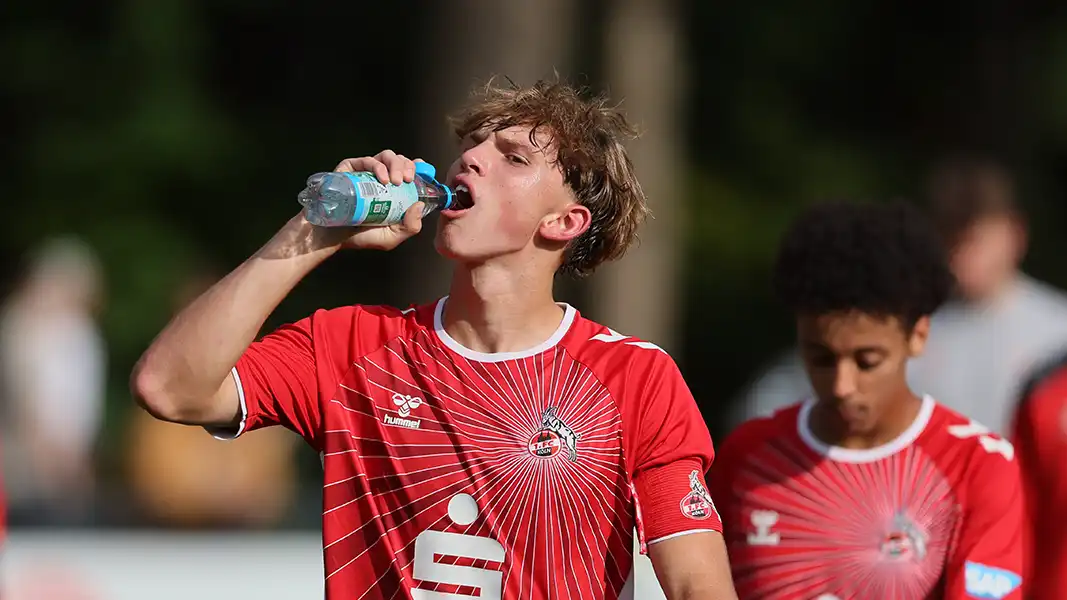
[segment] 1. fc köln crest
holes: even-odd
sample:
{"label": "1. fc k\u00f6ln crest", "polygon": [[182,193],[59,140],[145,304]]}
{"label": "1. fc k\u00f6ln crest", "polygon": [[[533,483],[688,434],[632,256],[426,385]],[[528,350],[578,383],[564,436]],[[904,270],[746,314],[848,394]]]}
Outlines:
{"label": "1. fc k\u00f6ln crest", "polygon": [[567,458],[572,461],[577,461],[577,441],[581,437],[555,414],[556,407],[549,407],[543,412],[541,428],[534,434],[529,443],[529,452],[539,458],[550,459],[562,451],[566,451]]}
{"label": "1. fc k\u00f6ln crest", "polygon": [[708,518],[715,513],[715,507],[709,492],[701,480],[700,474],[697,470],[693,470],[689,475],[689,481],[690,491],[682,500],[680,504],[680,508],[683,515],[689,518],[697,520],[703,520]]}

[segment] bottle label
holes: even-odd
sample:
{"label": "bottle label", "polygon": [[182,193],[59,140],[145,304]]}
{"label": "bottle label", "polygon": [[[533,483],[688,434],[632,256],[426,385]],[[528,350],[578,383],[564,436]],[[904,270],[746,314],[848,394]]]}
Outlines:
{"label": "bottle label", "polygon": [[388,225],[402,222],[404,213],[419,200],[416,186],[413,182],[396,185],[382,185],[373,173],[359,172],[357,173],[344,173],[352,181],[356,194],[356,204],[351,225]]}

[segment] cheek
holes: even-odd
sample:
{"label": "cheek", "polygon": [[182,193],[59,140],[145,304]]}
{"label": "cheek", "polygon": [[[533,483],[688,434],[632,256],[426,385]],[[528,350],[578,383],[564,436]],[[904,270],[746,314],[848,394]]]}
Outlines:
{"label": "cheek", "polygon": [[877,396],[885,392],[894,392],[899,385],[902,377],[906,377],[906,361],[889,358],[875,369],[860,374],[857,380],[857,386],[860,392]]}
{"label": "cheek", "polygon": [[825,398],[832,396],[835,388],[836,371],[832,368],[816,367],[808,367],[807,372],[812,389],[818,397]]}
{"label": "cheek", "polygon": [[505,203],[500,206],[492,219],[494,232],[509,239],[520,238],[524,240],[529,239],[538,228],[540,221],[540,216],[528,207],[515,203]]}

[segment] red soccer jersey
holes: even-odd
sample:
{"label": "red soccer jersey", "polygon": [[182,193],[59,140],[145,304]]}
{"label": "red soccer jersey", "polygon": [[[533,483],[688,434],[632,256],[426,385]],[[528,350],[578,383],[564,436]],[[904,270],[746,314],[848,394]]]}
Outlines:
{"label": "red soccer jersey", "polygon": [[740,599],[824,600],[1017,599],[1022,597],[1023,541],[1021,536],[1024,508],[1012,445],[927,397],[915,422],[896,440],[874,449],[860,451],[826,446],[807,428],[812,402],[785,408],[770,417],[745,423],[725,441],[711,476],[711,491],[721,511],[736,586]]}
{"label": "red soccer jersey", "polygon": [[1027,388],[1017,409],[1014,426],[1013,441],[1018,457],[1028,509],[1029,535],[1027,539],[1031,557],[1028,593],[1033,600],[1061,600],[1067,597],[1067,520],[1062,509],[1067,503],[1067,478],[1063,477],[1064,466],[1067,462],[1067,358],[1055,362],[1036,377]]}
{"label": "red soccer jersey", "polygon": [[440,600],[456,598],[513,599],[570,598],[592,600],[630,597],[634,527],[651,543],[690,532],[722,529],[703,480],[714,456],[710,436],[683,378],[668,355],[652,344],[628,337],[585,319],[569,306],[557,332],[541,346],[522,353],[482,354],[462,347],[443,330],[441,318],[446,298],[436,304],[407,310],[357,306],[325,311],[270,334],[247,350],[234,369],[245,415],[240,432],[279,423],[294,430],[323,455],[324,472],[323,534],[327,599]]}

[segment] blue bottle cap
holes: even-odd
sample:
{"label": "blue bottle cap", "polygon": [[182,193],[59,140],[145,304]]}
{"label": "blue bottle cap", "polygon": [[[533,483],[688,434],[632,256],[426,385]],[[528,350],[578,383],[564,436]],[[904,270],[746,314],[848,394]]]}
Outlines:
{"label": "blue bottle cap", "polygon": [[423,175],[431,179],[435,179],[436,175],[436,169],[432,164],[424,162],[415,162],[415,171],[416,175]]}

